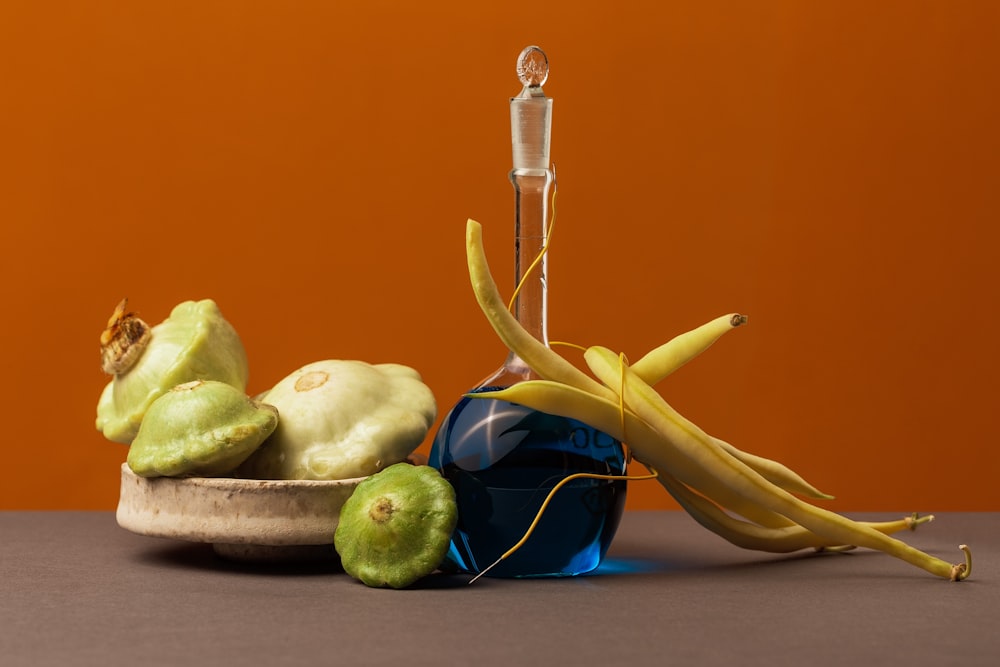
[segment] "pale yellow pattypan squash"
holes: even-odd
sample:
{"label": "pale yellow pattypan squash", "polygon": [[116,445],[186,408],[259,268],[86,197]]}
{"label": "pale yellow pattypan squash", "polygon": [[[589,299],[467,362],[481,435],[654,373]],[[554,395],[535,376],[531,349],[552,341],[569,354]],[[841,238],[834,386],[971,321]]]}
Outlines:
{"label": "pale yellow pattypan squash", "polygon": [[306,365],[279,381],[272,389],[257,398],[277,408],[280,422],[274,432],[238,471],[239,476],[266,479],[342,479],[367,476],[406,459],[421,443],[435,420],[437,409],[435,398],[416,370],[404,365],[392,363],[373,364],[354,360],[325,360]]}
{"label": "pale yellow pattypan squash", "polygon": [[151,328],[133,314],[125,311],[125,300],[118,307],[101,337],[103,369],[114,377],[105,387],[98,401],[96,427],[109,440],[129,444],[135,438],[145,414],[152,402],[177,385],[197,380],[223,382],[245,392],[249,374],[246,352],[237,332],[223,316],[213,300],[180,302],[163,322]]}

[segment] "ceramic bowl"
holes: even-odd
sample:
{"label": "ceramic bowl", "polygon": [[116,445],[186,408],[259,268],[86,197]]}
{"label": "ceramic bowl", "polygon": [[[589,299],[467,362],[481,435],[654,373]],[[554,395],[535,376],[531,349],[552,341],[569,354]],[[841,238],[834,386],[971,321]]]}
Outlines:
{"label": "ceramic bowl", "polygon": [[341,507],[363,478],[327,481],[307,480],[259,480],[224,478],[144,478],[133,473],[127,464],[122,464],[120,495],[116,515],[119,526],[137,534],[211,544],[219,555],[232,559],[266,561],[334,558],[333,539]]}

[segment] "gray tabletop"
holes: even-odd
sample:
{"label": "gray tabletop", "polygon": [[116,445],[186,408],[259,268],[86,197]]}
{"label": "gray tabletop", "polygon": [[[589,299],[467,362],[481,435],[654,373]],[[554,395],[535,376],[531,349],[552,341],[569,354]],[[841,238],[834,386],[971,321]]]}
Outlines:
{"label": "gray tabletop", "polygon": [[[260,664],[265,665],[473,665],[514,664],[639,665],[1000,665],[1000,513],[939,514],[936,521],[904,536],[909,543],[954,562],[962,560],[956,545],[968,542],[975,556],[972,578],[959,584],[940,579],[881,553],[858,550],[843,554],[806,553],[778,556],[741,550],[710,534],[680,512],[627,512],[606,564],[598,575],[568,579],[514,580],[484,578],[469,586],[467,577],[434,575],[412,590],[397,591],[367,588],[327,565],[272,568],[223,561],[207,546],[134,535],[118,527],[111,512],[0,512],[0,662],[3,666]],[[860,518],[899,518],[889,513],[854,515]]]}

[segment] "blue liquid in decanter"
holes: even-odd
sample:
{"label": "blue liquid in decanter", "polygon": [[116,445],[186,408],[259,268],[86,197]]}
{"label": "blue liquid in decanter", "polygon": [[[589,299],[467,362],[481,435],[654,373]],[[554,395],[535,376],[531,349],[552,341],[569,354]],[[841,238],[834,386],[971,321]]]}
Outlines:
{"label": "blue liquid in decanter", "polygon": [[[457,569],[477,574],[489,567],[524,536],[550,490],[567,475],[581,472],[620,476],[625,474],[626,462],[622,445],[612,437],[575,420],[544,413],[498,399],[463,397],[444,419],[432,445],[430,464],[439,469],[456,491],[459,518],[447,559]],[[509,577],[539,577],[572,576],[591,572],[599,566],[615,534],[625,505],[626,481],[579,478],[557,490],[529,539],[517,551],[491,568],[486,576]],[[485,387],[475,392],[488,392],[499,387]]]}

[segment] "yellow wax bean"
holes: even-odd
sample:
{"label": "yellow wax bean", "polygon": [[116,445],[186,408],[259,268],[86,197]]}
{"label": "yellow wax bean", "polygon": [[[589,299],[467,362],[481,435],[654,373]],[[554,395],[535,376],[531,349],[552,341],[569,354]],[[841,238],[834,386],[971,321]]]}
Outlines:
{"label": "yellow wax bean", "polygon": [[[679,335],[649,352],[631,366],[636,375],[652,386],[706,350],[725,333],[746,324],[748,317],[734,312],[716,318],[694,329]],[[833,499],[831,495],[821,492],[795,472],[779,462],[746,452],[728,443],[718,440],[719,444],[773,482],[792,492],[819,499]]]}
{"label": "yellow wax bean", "polygon": [[[766,527],[741,520],[728,514],[720,507],[705,497],[696,493],[671,475],[659,472],[661,483],[686,511],[702,526],[738,547],[774,553],[787,553],[810,548],[821,550],[840,550],[852,546],[836,544],[798,525],[775,528]],[[883,522],[859,522],[881,532],[887,534],[913,528],[920,523],[928,521],[933,517],[918,519],[908,517],[898,520]]]}
{"label": "yellow wax bean", "polygon": [[538,375],[545,379],[556,380],[594,394],[608,398],[614,398],[614,393],[574,366],[524,329],[507,308],[491,275],[483,246],[481,224],[471,219],[467,221],[466,242],[468,268],[474,292],[481,309],[503,343]]}
{"label": "yellow wax bean", "polygon": [[[964,580],[971,568],[969,555],[966,548],[966,563],[954,565],[923,552],[901,541],[840,515],[809,504],[770,482],[724,450],[698,427],[680,415],[654,390],[634,374],[628,366],[622,367],[618,355],[606,348],[592,347],[585,353],[589,365],[603,382],[612,383],[624,373],[623,389],[625,402],[636,415],[655,429],[663,438],[671,441],[681,450],[687,452],[722,483],[746,498],[788,518],[807,529],[835,543],[853,545],[879,550],[908,562],[938,576],[954,580]],[[636,457],[641,459],[641,452],[633,446]]]}
{"label": "yellow wax bean", "polygon": [[834,497],[822,492],[802,478],[799,474],[777,461],[741,450],[727,442],[717,438],[712,438],[719,446],[755,470],[771,482],[790,492],[818,499],[830,500]]}
{"label": "yellow wax bean", "polygon": [[[566,404],[575,410],[581,406],[611,408],[602,425],[594,414],[564,413],[612,434],[618,433],[623,441],[628,442],[637,459],[672,474],[709,499],[725,507],[722,497],[748,509],[742,516],[756,521],[752,514],[758,512],[766,519],[780,518],[769,527],[779,529],[794,523],[834,544],[855,545],[880,550],[942,577],[960,581],[971,574],[971,555],[966,545],[960,545],[966,561],[954,566],[882,533],[877,528],[811,505],[775,484],[738,458],[731,445],[729,450],[679,414],[640,377],[607,348],[589,348],[584,357],[603,385],[585,374],[525,331],[507,310],[490,275],[483,248],[480,225],[471,219],[467,226],[467,251],[470,275],[479,305],[504,344],[539,376],[548,379],[553,387],[567,387],[574,392]],[[649,362],[650,367],[669,368],[678,362]],[[507,399],[560,415],[537,404],[515,400],[513,395]],[[566,391],[545,393],[566,400]],[[671,460],[676,467],[658,466],[656,462]],[[529,385],[527,398],[538,399]],[[520,384],[507,391],[516,391]],[[632,432],[625,432],[631,424]]]}
{"label": "yellow wax bean", "polygon": [[677,336],[649,352],[631,366],[634,372],[647,383],[652,385],[657,383],[702,353],[724,334],[747,322],[747,316],[732,313],[714,319],[692,330]]}

